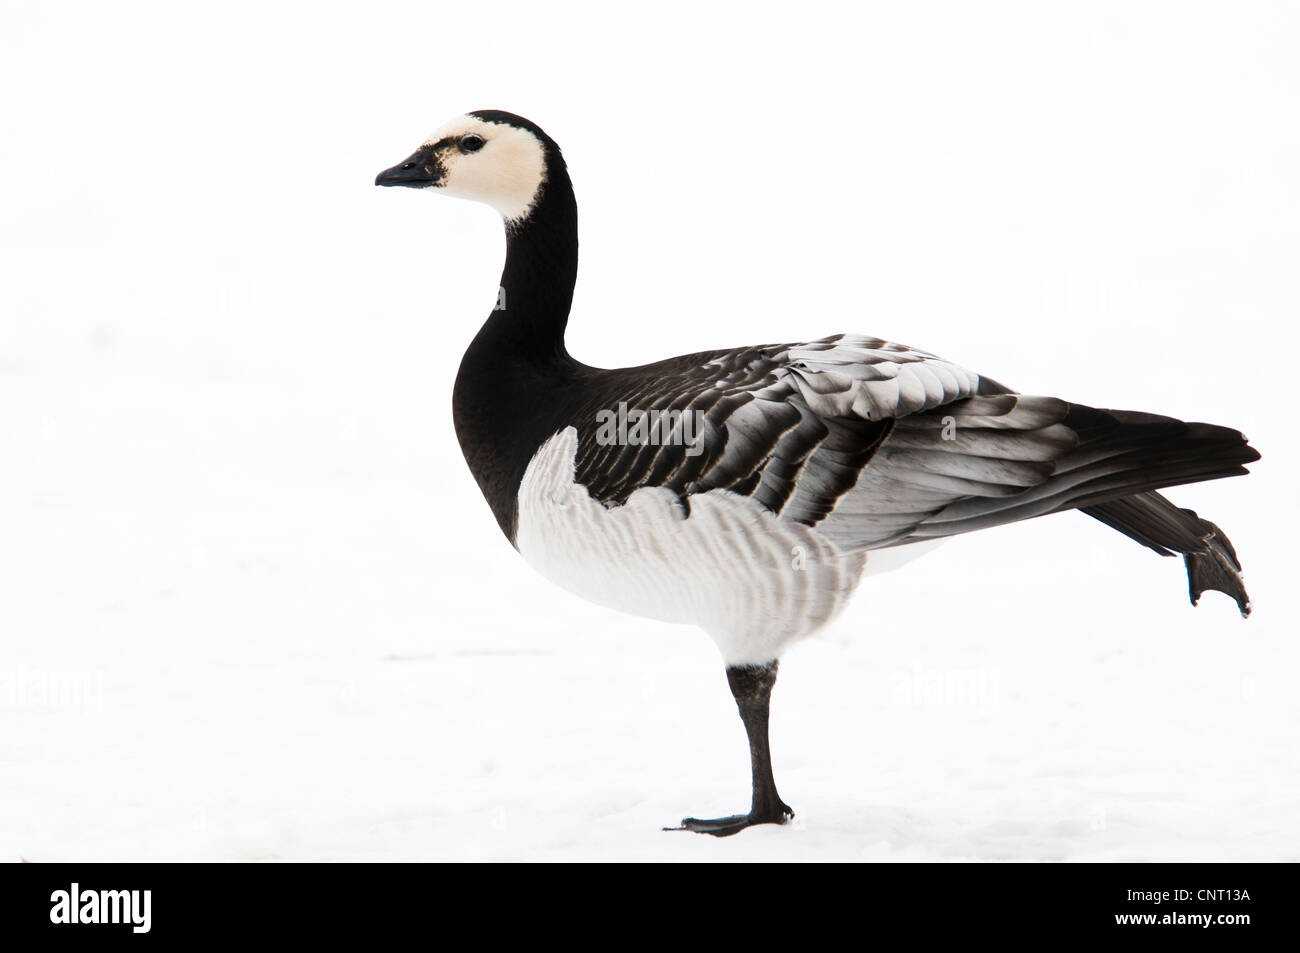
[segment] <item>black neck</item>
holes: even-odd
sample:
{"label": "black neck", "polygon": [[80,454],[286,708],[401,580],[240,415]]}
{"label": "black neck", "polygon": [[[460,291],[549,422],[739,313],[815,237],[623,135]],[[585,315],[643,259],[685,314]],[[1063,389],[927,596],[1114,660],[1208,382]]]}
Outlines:
{"label": "black neck", "polygon": [[530,215],[518,224],[507,224],[507,251],[497,306],[481,329],[470,349],[492,355],[498,364],[502,359],[547,365],[572,363],[565,348],[564,337],[576,279],[578,251],[576,199],[562,159],[555,157],[548,161],[548,178]]}
{"label": "black neck", "polygon": [[564,337],[577,272],[577,213],[573,191],[562,160],[555,154],[548,162],[548,178],[531,213],[524,221],[507,227],[507,257],[501,281],[502,297],[464,355],[455,385],[453,407],[457,434],[466,460],[506,536],[514,543],[516,527],[516,498],[521,479],[534,452],[567,420],[565,406],[574,396],[573,381],[582,367],[567,354]]}

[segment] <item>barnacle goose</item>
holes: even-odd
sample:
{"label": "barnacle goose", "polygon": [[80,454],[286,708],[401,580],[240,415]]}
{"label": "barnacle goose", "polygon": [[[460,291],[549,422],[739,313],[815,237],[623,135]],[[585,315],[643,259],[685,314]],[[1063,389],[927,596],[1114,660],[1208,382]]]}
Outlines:
{"label": "barnacle goose", "polygon": [[1183,555],[1194,605],[1205,590],[1224,591],[1246,616],[1250,606],[1232,544],[1217,526],[1155,492],[1161,488],[1241,474],[1259,455],[1236,430],[1139,412],[1094,409],[1052,397],[1029,396],[922,350],[862,335],[840,334],[805,343],[772,344],[696,353],[637,367],[605,370],[582,364],[567,353],[564,336],[578,268],[577,205],[561,149],[537,124],[503,111],[469,113],[440,128],[405,161],[377,175],[376,184],[434,190],[487,203],[504,218],[508,246],[501,285],[506,307],[493,310],[464,355],[454,387],[453,418],[464,456],[503,532],[526,560],[556,584],[595,602],[656,619],[699,625],[717,642],[751,747],[752,803],[748,813],[709,820],[686,818],[677,828],[720,835],[793,817],[774,784],[768,744],[769,699],[783,650],[837,615],[882,549],[904,553],[947,536],[1076,508],[1164,556]]}

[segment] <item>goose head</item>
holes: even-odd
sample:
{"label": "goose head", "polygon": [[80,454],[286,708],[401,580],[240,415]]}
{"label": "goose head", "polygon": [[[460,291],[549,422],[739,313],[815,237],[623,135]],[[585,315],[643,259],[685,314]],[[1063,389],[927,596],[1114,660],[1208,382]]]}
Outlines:
{"label": "goose head", "polygon": [[443,125],[406,159],[376,176],[375,185],[437,190],[448,195],[482,202],[495,208],[510,226],[524,221],[536,206],[553,169],[564,168],[557,145],[537,126],[524,118],[503,111],[487,110],[465,114]]}

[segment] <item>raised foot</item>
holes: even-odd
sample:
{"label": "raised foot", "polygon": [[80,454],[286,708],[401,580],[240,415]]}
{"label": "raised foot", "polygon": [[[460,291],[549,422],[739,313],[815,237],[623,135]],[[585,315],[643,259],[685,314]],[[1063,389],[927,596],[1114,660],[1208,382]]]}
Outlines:
{"label": "raised foot", "polygon": [[721,837],[733,835],[748,827],[763,824],[784,824],[794,817],[794,811],[783,803],[779,811],[767,813],[752,813],[710,819],[684,818],[679,827],[665,827],[665,831],[691,831]]}

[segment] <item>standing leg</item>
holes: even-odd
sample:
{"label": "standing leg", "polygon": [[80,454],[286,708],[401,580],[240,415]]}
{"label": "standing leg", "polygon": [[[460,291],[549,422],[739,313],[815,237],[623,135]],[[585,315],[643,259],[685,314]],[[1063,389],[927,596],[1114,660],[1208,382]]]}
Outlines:
{"label": "standing leg", "polygon": [[793,810],[781,800],[775,785],[771,764],[768,731],[770,695],[776,679],[778,663],[774,661],[766,665],[728,667],[727,676],[749,739],[752,773],[752,794],[751,809],[748,814],[709,819],[685,818],[676,830],[687,830],[721,836],[734,834],[749,826],[767,823],[782,824],[794,816]]}

